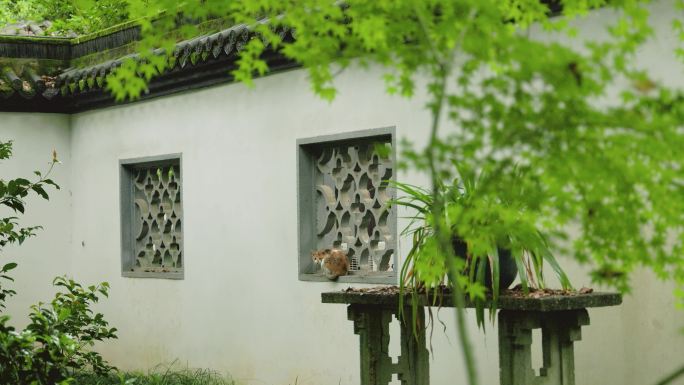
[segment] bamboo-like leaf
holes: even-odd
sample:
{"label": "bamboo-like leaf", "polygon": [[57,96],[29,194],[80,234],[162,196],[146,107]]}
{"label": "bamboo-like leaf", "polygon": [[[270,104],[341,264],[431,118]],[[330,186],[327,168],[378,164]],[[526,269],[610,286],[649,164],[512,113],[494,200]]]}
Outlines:
{"label": "bamboo-like leaf", "polygon": [[543,259],[538,251],[530,250],[529,254],[529,258],[532,262],[532,267],[535,278],[538,285],[540,289],[544,289],[546,285],[545,284],[545,279],[543,273]]}
{"label": "bamboo-like leaf", "polygon": [[432,197],[431,193],[427,190],[418,186],[413,185],[392,180],[388,180],[388,184],[412,197],[420,200],[426,203],[432,203]]}
{"label": "bamboo-like leaf", "polygon": [[[402,264],[400,271],[400,286],[399,307],[399,311],[400,317],[405,317],[404,310],[404,296],[405,292],[406,284],[410,284],[415,290],[415,273],[412,273],[411,277],[408,277],[408,274],[412,271],[411,267],[415,259],[415,255],[418,247],[420,243],[419,241],[421,237],[420,233],[414,233],[413,245],[406,258]],[[415,318],[412,318],[412,321],[415,321]],[[412,292],[416,292],[413,289]]]}
{"label": "bamboo-like leaf", "polygon": [[530,259],[529,252],[523,252],[523,263],[525,267],[527,278],[528,276],[529,284],[530,286],[536,288],[544,288],[543,283],[537,282],[536,278],[535,271],[530,264]]}
{"label": "bamboo-like leaf", "polygon": [[425,214],[425,213],[429,212],[428,209],[404,200],[397,199],[395,200],[391,200],[389,204],[393,204],[412,208],[416,210],[421,213]]}
{"label": "bamboo-like leaf", "polygon": [[468,263],[469,271],[468,269],[468,274],[469,282],[474,282],[476,279],[477,275],[476,268],[478,267],[478,263],[477,261],[479,257],[471,255],[467,256],[466,256]]}
{"label": "bamboo-like leaf", "polygon": [[[477,282],[486,287],[485,283],[486,265],[486,257],[477,256],[473,260],[476,267],[476,272],[477,278],[475,282]],[[484,313],[485,300],[482,298],[473,298],[471,295],[471,300],[473,300],[475,305],[477,325],[484,331],[485,330]],[[472,278],[469,282],[473,282]]]}
{"label": "bamboo-like leaf", "polygon": [[511,251],[511,254],[515,261],[518,273],[518,277],[520,278],[522,288],[524,293],[527,294],[529,293],[529,287],[527,275],[524,265],[523,258],[523,253],[521,249],[517,248],[513,248]]}
{"label": "bamboo-like leaf", "polygon": [[563,289],[572,289],[572,285],[569,279],[553,255],[548,249],[541,250],[542,254],[544,260],[549,263],[559,279]]}
{"label": "bamboo-like leaf", "polygon": [[492,288],[492,295],[490,307],[490,321],[493,322],[496,311],[498,305],[500,285],[500,273],[499,256],[497,246],[492,249],[491,255],[487,257],[489,258],[491,276]]}

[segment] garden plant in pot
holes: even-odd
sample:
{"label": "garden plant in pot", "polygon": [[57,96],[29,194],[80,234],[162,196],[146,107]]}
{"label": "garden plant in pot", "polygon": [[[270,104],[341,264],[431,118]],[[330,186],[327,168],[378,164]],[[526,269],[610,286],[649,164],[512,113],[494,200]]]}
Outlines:
{"label": "garden plant in pot", "polygon": [[[549,249],[545,235],[535,226],[530,225],[525,207],[506,199],[504,194],[498,196],[486,193],[487,173],[477,175],[459,171],[459,176],[450,183],[441,183],[438,193],[442,198],[445,206],[443,222],[449,227],[454,254],[459,262],[459,283],[468,297],[475,305],[478,324],[484,327],[484,308],[487,303],[493,311],[496,307],[500,292],[510,287],[517,275],[524,293],[528,292],[530,287],[542,289],[546,288],[544,269],[545,263],[551,266],[563,289],[571,289],[570,281]],[[441,292],[444,286],[449,287],[455,283],[450,281],[445,259],[435,257],[438,247],[431,216],[433,200],[433,193],[418,186],[392,181],[401,196],[391,203],[403,206],[415,212],[402,234],[412,236],[412,246],[400,270],[400,306],[403,310],[403,294],[409,292],[415,300],[418,295],[431,292]]]}

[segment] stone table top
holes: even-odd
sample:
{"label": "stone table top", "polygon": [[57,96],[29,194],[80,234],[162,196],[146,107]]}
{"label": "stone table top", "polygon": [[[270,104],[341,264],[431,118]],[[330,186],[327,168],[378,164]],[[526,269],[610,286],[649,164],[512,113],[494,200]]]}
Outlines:
{"label": "stone table top", "polygon": [[[599,307],[615,306],[622,304],[622,295],[618,293],[602,292],[573,292],[551,291],[532,292],[528,295],[524,295],[520,292],[507,290],[500,295],[497,306],[498,309],[507,310],[549,312]],[[342,291],[328,292],[321,293],[322,303],[366,305],[372,305],[384,307],[397,307],[399,300],[399,288],[394,286],[365,289],[356,289],[350,288]],[[419,306],[454,307],[453,295],[447,293],[428,296],[426,293],[418,294]],[[411,294],[406,292],[404,301],[407,305],[411,305]],[[465,307],[474,307],[473,303],[468,302]],[[486,303],[485,308],[490,307]]]}

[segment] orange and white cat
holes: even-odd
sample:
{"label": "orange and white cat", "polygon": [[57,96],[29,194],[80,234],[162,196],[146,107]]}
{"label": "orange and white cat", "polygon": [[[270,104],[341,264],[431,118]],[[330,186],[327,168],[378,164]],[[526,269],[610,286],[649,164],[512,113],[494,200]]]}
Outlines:
{"label": "orange and white cat", "polygon": [[337,249],[325,249],[323,250],[318,250],[311,253],[313,261],[315,264],[321,267],[326,277],[331,280],[335,280],[340,276],[347,275],[350,265],[347,255],[344,251]]}

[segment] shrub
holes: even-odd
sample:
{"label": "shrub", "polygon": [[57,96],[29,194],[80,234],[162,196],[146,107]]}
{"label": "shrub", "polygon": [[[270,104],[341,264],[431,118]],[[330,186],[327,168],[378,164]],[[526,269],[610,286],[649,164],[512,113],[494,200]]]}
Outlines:
{"label": "shrub", "polygon": [[[113,369],[102,358],[98,353],[88,350],[95,342],[116,337],[114,328],[109,328],[102,314],[93,312],[90,308],[102,295],[107,296],[109,287],[107,283],[85,287],[68,278],[58,277],[52,283],[61,290],[50,303],[41,303],[31,307],[28,326],[19,332],[9,324],[10,317],[2,313],[6,299],[17,293],[3,286],[4,281],[14,281],[9,274],[18,264],[10,262],[0,265],[0,336],[0,384],[27,385],[66,385],[72,383],[72,377],[85,369],[104,376]],[[24,178],[9,180],[0,179],[0,205],[9,208],[16,214],[23,214],[25,209],[25,199],[32,191],[47,200],[48,195],[44,188],[49,185],[59,188],[48,176],[54,165],[58,163],[57,155],[54,151],[50,169],[44,174],[36,170],[37,180],[32,182]],[[6,245],[14,243],[21,244],[40,226],[19,228],[17,216],[0,218],[0,251]],[[12,142],[0,142],[0,160],[10,158],[12,151]]]}
{"label": "shrub", "polygon": [[20,333],[7,324],[9,316],[0,316],[0,381],[4,384],[69,384],[73,376],[86,369],[103,376],[113,369],[102,358],[99,353],[86,349],[96,342],[116,337],[114,328],[109,328],[101,313],[94,313],[89,307],[99,300],[99,295],[107,296],[108,285],[106,283],[85,288],[71,279],[59,277],[53,281],[55,286],[63,288],[65,292],[59,292],[49,304],[42,303],[32,306],[29,325]]}

